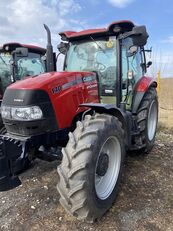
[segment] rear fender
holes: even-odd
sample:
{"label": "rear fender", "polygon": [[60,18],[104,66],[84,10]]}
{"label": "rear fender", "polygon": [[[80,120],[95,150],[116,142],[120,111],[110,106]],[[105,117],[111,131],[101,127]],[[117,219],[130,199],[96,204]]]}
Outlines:
{"label": "rear fender", "polygon": [[145,76],[141,78],[137,83],[134,90],[134,94],[132,106],[132,114],[136,114],[140,104],[145,94],[151,86],[152,87],[157,88],[157,83],[153,78],[147,77],[145,77]]}

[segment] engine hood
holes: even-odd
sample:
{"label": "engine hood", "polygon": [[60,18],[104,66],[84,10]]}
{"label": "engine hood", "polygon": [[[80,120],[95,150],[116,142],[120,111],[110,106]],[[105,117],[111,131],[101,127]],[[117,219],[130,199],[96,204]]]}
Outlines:
{"label": "engine hood", "polygon": [[52,72],[50,73],[46,73],[31,77],[28,78],[23,80],[18,81],[8,87],[8,89],[25,89],[27,90],[42,89],[46,88],[46,90],[51,90],[56,87],[61,86],[65,85],[64,84],[80,80],[82,81],[84,80],[85,81],[84,77],[96,76],[95,75],[95,73],[91,72]]}
{"label": "engine hood", "polygon": [[[6,90],[3,98],[2,105],[9,108],[14,107],[26,107],[35,105],[40,107],[43,113],[44,120],[46,117],[47,124],[43,122],[42,126],[39,123],[39,131],[45,130],[45,126],[50,130],[54,130],[57,128],[50,128],[49,124],[57,124],[58,128],[62,129],[70,127],[74,118],[85,110],[85,108],[78,106],[81,104],[90,102],[95,103],[99,102],[98,91],[98,83],[96,73],[92,72],[50,72],[52,73],[47,73],[36,76],[30,77],[24,80],[21,80],[9,86]],[[8,124],[5,126],[12,126],[7,128],[8,132],[15,133],[17,127],[21,127],[15,121],[14,126],[14,132],[13,130],[13,126]],[[26,129],[22,128],[25,134],[24,135],[28,134],[27,126]],[[26,122],[24,125],[21,121],[21,126],[25,126]],[[5,122],[7,118],[3,118]],[[35,124],[32,129],[35,129]]]}

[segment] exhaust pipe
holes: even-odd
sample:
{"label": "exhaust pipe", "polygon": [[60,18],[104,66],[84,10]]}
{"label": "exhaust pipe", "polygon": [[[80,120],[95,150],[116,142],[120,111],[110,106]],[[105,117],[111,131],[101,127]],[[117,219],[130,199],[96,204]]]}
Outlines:
{"label": "exhaust pipe", "polygon": [[53,49],[51,42],[51,35],[49,27],[45,24],[44,23],[44,27],[47,33],[47,45],[46,58],[46,62],[47,72],[51,72],[55,70],[54,58]]}

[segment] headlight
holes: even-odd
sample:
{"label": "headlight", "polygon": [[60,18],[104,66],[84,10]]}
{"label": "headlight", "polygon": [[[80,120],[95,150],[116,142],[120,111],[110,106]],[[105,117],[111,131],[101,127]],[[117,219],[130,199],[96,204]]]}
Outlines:
{"label": "headlight", "polygon": [[7,119],[11,118],[11,112],[10,107],[2,106],[1,107],[1,114],[2,118],[7,118]]}
{"label": "headlight", "polygon": [[1,108],[1,112],[2,118],[7,119],[17,120],[28,121],[37,120],[42,118],[43,116],[42,110],[38,106],[24,107],[14,107],[2,106]]}

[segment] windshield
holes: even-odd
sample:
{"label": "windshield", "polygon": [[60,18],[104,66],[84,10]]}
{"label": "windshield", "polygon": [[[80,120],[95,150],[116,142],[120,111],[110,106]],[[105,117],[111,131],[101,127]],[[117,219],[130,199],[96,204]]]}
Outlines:
{"label": "windshield", "polygon": [[98,73],[99,81],[100,88],[101,94],[104,94],[105,90],[111,90],[108,92],[114,94],[115,89],[116,75],[116,37],[108,37],[110,38],[99,40],[95,40],[91,37],[91,41],[79,42],[73,42],[71,43],[68,51],[66,56],[65,67],[64,69],[67,71],[94,71]]}
{"label": "windshield", "polygon": [[0,88],[1,94],[5,91],[6,87],[11,83],[11,74],[10,61],[12,58],[11,54],[6,52],[0,52]]}
{"label": "windshield", "polygon": [[15,78],[16,80],[20,80],[24,78],[24,77],[37,75],[45,72],[45,67],[44,63],[41,59],[41,56],[38,54],[33,53],[29,53],[27,57],[17,57],[16,60],[16,74]]}
{"label": "windshield", "polygon": [[[16,80],[20,80],[24,78],[24,77],[37,75],[45,72],[45,67],[44,63],[41,59],[41,55],[36,53],[29,52],[27,57],[16,57],[15,55],[14,66],[13,65],[15,74],[14,79]],[[11,54],[7,52],[0,52],[0,93],[3,94],[7,86],[11,84],[13,78],[11,78],[12,72],[12,67],[10,63],[11,60],[13,60],[13,58]]]}

